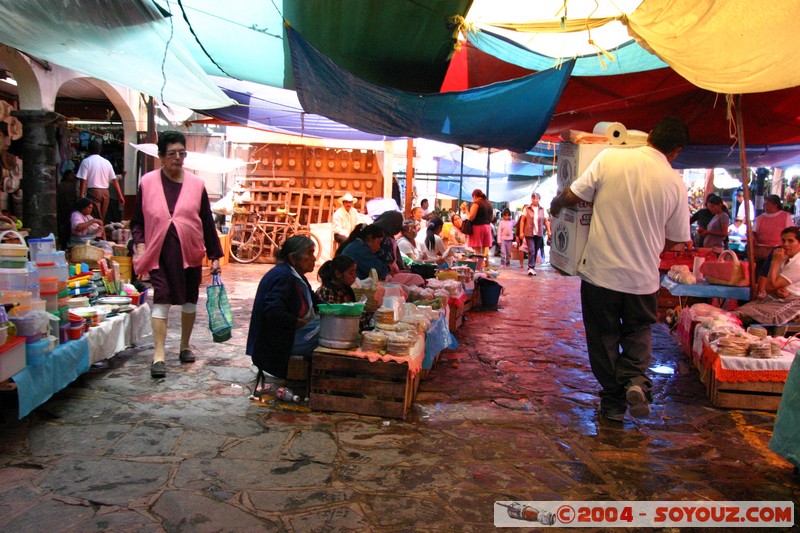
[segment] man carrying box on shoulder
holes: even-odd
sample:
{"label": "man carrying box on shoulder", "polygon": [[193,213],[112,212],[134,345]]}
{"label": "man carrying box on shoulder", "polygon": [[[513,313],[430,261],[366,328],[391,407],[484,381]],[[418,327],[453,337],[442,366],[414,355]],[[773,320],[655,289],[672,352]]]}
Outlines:
{"label": "man carrying box on shoulder", "polygon": [[657,320],[657,294],[659,287],[659,257],[662,251],[690,240],[689,212],[686,187],[670,164],[688,142],[688,128],[678,118],[668,117],[658,123],[648,136],[647,146],[624,149],[607,149],[600,153],[583,174],[551,202],[551,215],[556,216],[562,208],[573,206],[581,201],[594,203],[587,243],[579,263],[578,274],[581,278],[581,299],[589,359],[593,373],[602,387],[600,415],[613,421],[622,421],[629,407],[633,417],[646,417],[650,412],[652,381],[645,375],[651,359],[651,324]]}

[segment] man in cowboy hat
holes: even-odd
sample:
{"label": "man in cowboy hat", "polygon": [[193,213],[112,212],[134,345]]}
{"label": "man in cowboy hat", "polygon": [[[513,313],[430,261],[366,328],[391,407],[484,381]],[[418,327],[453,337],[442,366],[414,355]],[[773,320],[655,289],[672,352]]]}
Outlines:
{"label": "man in cowboy hat", "polygon": [[361,217],[353,205],[358,201],[348,192],[338,200],[342,204],[334,213],[332,217],[332,227],[334,239],[338,246],[346,240],[352,231],[361,221]]}

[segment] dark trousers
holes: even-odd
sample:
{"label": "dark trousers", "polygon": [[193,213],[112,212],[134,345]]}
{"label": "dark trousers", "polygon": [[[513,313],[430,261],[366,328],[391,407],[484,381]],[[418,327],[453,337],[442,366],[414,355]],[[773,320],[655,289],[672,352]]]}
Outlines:
{"label": "dark trousers", "polygon": [[651,359],[652,345],[651,325],[657,320],[657,293],[642,295],[628,294],[596,286],[586,281],[581,282],[582,310],[590,364],[593,372],[602,389],[600,393],[601,407],[608,412],[624,412],[626,407],[625,390],[632,385],[640,385],[650,400],[652,383],[646,374]]}
{"label": "dark trousers", "polygon": [[528,264],[528,268],[535,269],[536,260],[540,253],[543,253],[544,247],[544,238],[541,236],[525,236],[526,242],[529,249]]}

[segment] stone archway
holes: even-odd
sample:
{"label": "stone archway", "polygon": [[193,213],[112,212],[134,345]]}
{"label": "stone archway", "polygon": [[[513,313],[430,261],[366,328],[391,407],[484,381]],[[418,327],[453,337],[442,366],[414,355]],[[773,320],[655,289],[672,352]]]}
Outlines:
{"label": "stone archway", "polygon": [[[46,62],[35,60],[8,46],[0,45],[0,58],[14,75],[17,82],[19,110],[13,112],[23,124],[23,135],[18,151],[23,161],[22,194],[22,218],[32,237],[40,237],[57,232],[56,200],[57,174],[55,155],[55,130],[59,117],[54,111],[59,89],[70,80],[89,77],[83,74]],[[128,143],[135,142],[138,125],[138,103],[140,95],[135,91],[115,86],[103,81],[92,79],[92,83],[106,95],[123,119],[125,136],[125,170],[133,169],[135,156]]]}

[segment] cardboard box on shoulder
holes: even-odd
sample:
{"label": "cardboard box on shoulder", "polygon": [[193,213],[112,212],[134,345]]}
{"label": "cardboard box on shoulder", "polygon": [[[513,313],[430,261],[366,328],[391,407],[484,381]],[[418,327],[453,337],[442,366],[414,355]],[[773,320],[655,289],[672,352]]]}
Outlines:
{"label": "cardboard box on shoulder", "polygon": [[551,265],[562,273],[568,275],[576,275],[577,271],[588,237],[592,214],[592,204],[587,202],[581,202],[573,208],[563,208],[558,215],[552,218],[551,227],[552,239],[551,237],[550,260]]}
{"label": "cardboard box on shoulder", "polygon": [[[572,208],[563,208],[557,217],[551,217],[551,240],[550,259],[551,265],[562,273],[575,276],[587,242],[592,215],[592,202],[581,202]],[[633,148],[641,145],[578,144],[561,142],[558,148],[557,183],[558,194],[580,177],[599,153],[606,149]]]}

